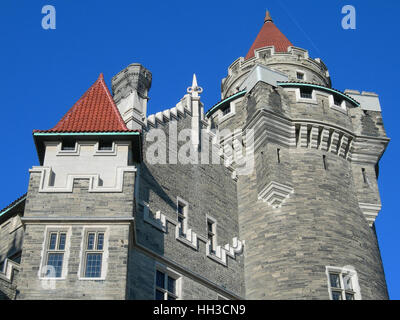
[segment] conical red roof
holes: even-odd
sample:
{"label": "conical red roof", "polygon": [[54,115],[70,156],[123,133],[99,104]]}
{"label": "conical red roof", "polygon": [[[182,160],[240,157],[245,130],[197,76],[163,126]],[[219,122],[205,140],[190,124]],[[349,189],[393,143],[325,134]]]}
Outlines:
{"label": "conical red roof", "polygon": [[261,29],[257,37],[246,56],[245,59],[248,59],[254,57],[254,50],[260,48],[268,46],[275,46],[275,52],[287,52],[289,46],[294,46],[279,29],[275,25],[272,20],[268,11],[267,11],[263,27]]}
{"label": "conical red roof", "polygon": [[104,81],[103,73],[99,77],[95,82],[64,116],[52,129],[43,131],[39,130],[34,130],[34,132],[118,132],[136,131],[127,128],[109,91]]}

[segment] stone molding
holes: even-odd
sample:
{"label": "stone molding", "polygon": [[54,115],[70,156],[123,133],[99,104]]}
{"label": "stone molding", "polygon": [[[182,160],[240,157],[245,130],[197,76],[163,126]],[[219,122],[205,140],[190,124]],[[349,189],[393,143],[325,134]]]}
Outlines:
{"label": "stone molding", "polygon": [[285,201],[294,191],[292,187],[272,181],[259,193],[258,198],[258,199],[263,201],[267,203],[275,209],[280,208]]}
{"label": "stone molding", "polygon": [[104,187],[99,184],[100,178],[99,174],[68,174],[67,176],[66,187],[54,187],[50,185],[50,181],[51,177],[52,169],[51,167],[43,167],[34,167],[28,171],[31,173],[40,173],[41,177],[38,192],[43,193],[43,192],[50,193],[72,193],[73,189],[74,179],[89,179],[89,185],[88,192],[96,193],[113,193],[111,192],[119,193],[123,192],[123,184],[124,176],[123,178],[125,172],[136,172],[136,167],[132,166],[122,167],[116,167],[116,179],[114,187]]}
{"label": "stone molding", "polygon": [[283,116],[275,114],[268,110],[260,109],[246,127],[245,129],[254,129],[254,137],[255,135],[254,147],[255,151],[267,140],[289,148],[294,148],[299,147],[303,148],[316,149],[335,154],[351,162],[363,164],[376,164],[382,155],[390,139],[365,136],[358,136],[346,129],[342,127],[328,123],[318,121],[298,119],[293,120]]}
{"label": "stone molding", "polygon": [[369,224],[372,228],[372,226],[375,222],[376,219],[378,215],[381,210],[382,206],[381,204],[373,204],[361,203],[360,201],[359,206]]}
{"label": "stone molding", "polygon": [[158,211],[153,215],[150,214],[149,203],[142,201],[138,202],[143,206],[143,218],[145,222],[151,225],[160,231],[166,233],[167,231],[167,221],[175,226],[175,239],[192,248],[198,251],[199,249],[198,242],[199,240],[206,243],[206,255],[213,260],[227,267],[227,256],[229,256],[233,259],[235,259],[237,255],[243,252],[245,241],[241,241],[236,237],[233,238],[233,243],[231,246],[229,243],[224,246],[216,246],[216,254],[211,254],[209,250],[209,241],[205,236],[197,235],[192,229],[188,229],[183,237],[179,232],[179,222],[170,218]]}
{"label": "stone molding", "polygon": [[20,264],[17,263],[7,258],[6,258],[4,262],[3,270],[0,270],[0,278],[7,281],[7,282],[12,283],[14,270],[20,271]]}

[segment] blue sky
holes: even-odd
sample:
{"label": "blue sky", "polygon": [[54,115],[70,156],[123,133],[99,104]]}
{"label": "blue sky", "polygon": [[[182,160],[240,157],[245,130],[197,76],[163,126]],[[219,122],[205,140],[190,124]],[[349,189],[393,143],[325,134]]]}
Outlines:
{"label": "blue sky", "polygon": [[[393,0],[382,1],[350,0],[346,1],[286,0],[254,1],[219,0],[185,1],[89,0],[85,1],[31,0],[1,0],[0,5],[0,37],[2,44],[0,51],[0,75],[1,111],[0,124],[2,153],[0,158],[1,164],[0,209],[27,191],[29,175],[28,169],[39,164],[31,134],[33,129],[47,129],[53,127],[63,115],[97,78],[100,72],[104,73],[106,82],[110,87],[111,77],[133,62],[141,63],[153,73],[153,83],[150,93],[149,112],[154,113],[174,106],[185,93],[195,71],[199,83],[204,89],[202,100],[207,109],[220,100],[220,82],[227,72],[227,68],[235,59],[246,54],[263,23],[265,9],[269,9],[276,24],[295,46],[308,49],[312,58],[320,57],[329,68],[334,88],[373,91],[380,95],[384,124],[391,142],[381,161],[379,183],[383,206],[376,225],[390,295],[391,299],[400,299],[400,282],[398,245],[400,238],[398,230],[400,219],[397,213],[398,164],[400,137],[397,118],[400,117],[398,93],[394,86],[398,81],[400,68],[397,56],[400,46],[398,42],[400,2]],[[344,30],[341,26],[341,8],[348,3],[357,9],[357,30]],[[46,4],[54,5],[57,13],[56,30],[43,30],[41,8]]]}

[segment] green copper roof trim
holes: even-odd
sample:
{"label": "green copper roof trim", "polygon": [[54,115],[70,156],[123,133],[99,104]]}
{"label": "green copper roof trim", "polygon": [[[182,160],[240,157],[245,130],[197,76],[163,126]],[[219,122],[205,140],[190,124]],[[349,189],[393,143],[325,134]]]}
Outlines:
{"label": "green copper roof trim", "polygon": [[206,112],[206,116],[210,115],[208,114],[214,111],[223,104],[237,97],[245,94],[246,92],[246,90],[241,91],[223,100],[216,104],[216,105]]}
{"label": "green copper roof trim", "polygon": [[292,83],[288,83],[278,82],[278,85],[281,86],[296,86],[311,87],[319,89],[333,93],[337,94],[341,96],[345,99],[351,102],[357,106],[358,108],[360,105],[360,103],[359,103],[355,100],[349,96],[348,96],[341,92],[333,89],[317,85],[313,84],[301,83],[295,83],[297,82]]}
{"label": "green copper roof trim", "polygon": [[140,132],[86,132],[66,133],[59,133],[61,132],[51,133],[40,132],[36,132],[32,134],[35,136],[74,136],[81,135],[85,136],[102,135],[140,135]]}
{"label": "green copper roof trim", "polygon": [[8,208],[4,211],[0,213],[0,217],[2,216],[14,208],[19,204],[26,199],[26,196],[20,199],[20,200],[10,207]]}

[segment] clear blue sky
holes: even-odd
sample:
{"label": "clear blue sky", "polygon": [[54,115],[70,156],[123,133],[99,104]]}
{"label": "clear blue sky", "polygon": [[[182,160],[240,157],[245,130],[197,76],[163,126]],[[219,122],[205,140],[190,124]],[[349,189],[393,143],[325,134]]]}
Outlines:
{"label": "clear blue sky", "polygon": [[[207,109],[220,100],[220,81],[226,74],[227,68],[235,59],[246,54],[262,25],[266,7],[270,10],[275,23],[294,45],[308,49],[312,58],[320,57],[329,68],[334,88],[341,90],[345,88],[377,92],[380,96],[385,127],[388,135],[392,140],[382,160],[379,182],[383,208],[376,222],[378,236],[391,299],[400,299],[399,246],[399,218],[397,210],[398,166],[400,138],[398,120],[400,116],[397,84],[399,77],[399,22],[400,2],[395,0],[377,1],[356,0],[340,1],[293,0],[247,1],[226,0],[180,1],[95,0],[77,1],[1,0],[0,5],[0,75],[1,109],[0,126],[1,138],[0,209],[27,191],[28,169],[38,163],[31,130],[51,128],[97,78],[102,71],[109,86],[112,76],[134,61],[141,63],[153,73],[153,83],[150,93],[149,112],[153,113],[174,106],[185,93],[195,71],[199,83],[204,89],[202,100]],[[357,13],[357,30],[343,30],[341,26],[341,8],[348,3],[356,7]],[[41,8],[47,4],[54,5],[57,11],[56,30],[43,30]]]}

